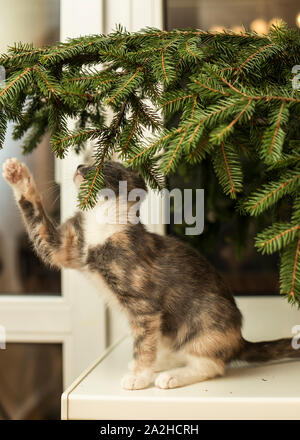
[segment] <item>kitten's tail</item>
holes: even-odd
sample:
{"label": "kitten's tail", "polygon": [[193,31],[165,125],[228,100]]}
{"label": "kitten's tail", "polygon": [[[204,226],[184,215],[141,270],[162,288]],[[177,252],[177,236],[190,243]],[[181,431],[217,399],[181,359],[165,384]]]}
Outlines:
{"label": "kitten's tail", "polygon": [[249,362],[265,362],[273,360],[277,360],[287,358],[300,358],[300,348],[294,348],[292,344],[292,338],[285,338],[271,341],[255,342],[250,342],[243,339],[243,344],[241,349],[235,358],[238,360],[241,360]]}

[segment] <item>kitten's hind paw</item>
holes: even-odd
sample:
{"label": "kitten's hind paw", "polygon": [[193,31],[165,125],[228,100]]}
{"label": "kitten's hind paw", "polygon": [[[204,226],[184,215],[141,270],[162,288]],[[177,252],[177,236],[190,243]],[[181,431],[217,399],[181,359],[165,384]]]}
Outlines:
{"label": "kitten's hind paw", "polygon": [[4,163],[2,167],[3,171],[3,176],[6,181],[11,185],[18,185],[26,181],[30,180],[30,174],[28,169],[26,165],[15,158],[8,158]]}

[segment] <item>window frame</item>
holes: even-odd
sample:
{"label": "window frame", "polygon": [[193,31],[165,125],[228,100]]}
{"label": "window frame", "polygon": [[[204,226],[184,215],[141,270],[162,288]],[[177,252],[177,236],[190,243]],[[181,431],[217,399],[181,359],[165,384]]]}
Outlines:
{"label": "window frame", "polygon": [[[66,388],[90,362],[98,356],[106,348],[106,309],[104,303],[85,279],[74,271],[68,270],[62,270],[62,289],[61,296],[31,295],[0,295],[0,323],[5,328],[6,343],[14,342],[27,343],[61,343],[63,356],[63,387]],[[83,34],[103,32],[103,0],[88,0],[84,2],[77,0],[60,0],[60,40],[64,40],[68,37],[73,37]],[[76,196],[75,191],[65,177],[69,175],[80,160],[79,156],[69,155],[67,159],[63,161],[56,160],[56,181],[61,184],[61,222],[72,214],[76,205]]]}

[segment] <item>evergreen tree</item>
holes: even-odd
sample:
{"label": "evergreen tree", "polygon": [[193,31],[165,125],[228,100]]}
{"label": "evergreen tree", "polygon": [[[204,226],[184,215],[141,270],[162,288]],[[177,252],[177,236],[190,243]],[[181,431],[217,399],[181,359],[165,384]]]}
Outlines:
{"label": "evergreen tree", "polygon": [[[202,163],[203,159],[210,158],[218,180],[226,196],[236,200],[236,206],[243,215],[257,216],[275,214],[275,221],[257,235],[256,246],[259,251],[268,254],[279,252],[281,256],[280,277],[282,294],[286,295],[290,302],[300,304],[300,93],[297,87],[292,87],[293,66],[300,64],[300,31],[273,26],[268,35],[227,32],[217,33],[191,29],[168,32],[149,28],[136,33],[129,33],[121,28],[109,35],[95,35],[71,39],[67,42],[41,48],[20,44],[10,47],[7,54],[2,55],[0,62],[6,69],[7,77],[6,85],[0,91],[0,144],[3,144],[7,121],[15,121],[13,137],[23,141],[23,153],[29,153],[36,147],[46,132],[50,130],[52,150],[57,157],[64,158],[70,148],[80,151],[88,139],[95,139],[94,168],[87,177],[79,196],[79,205],[83,210],[92,207],[103,182],[102,165],[115,151],[131,166],[138,169],[153,189],[161,187],[166,176],[175,172],[180,162],[193,165]],[[76,118],[77,128],[69,132],[67,118]],[[250,169],[258,170],[251,183],[247,179]],[[145,128],[153,132],[151,139],[144,139]],[[106,115],[108,107],[114,116],[109,123]],[[288,207],[282,216],[282,206]]]}

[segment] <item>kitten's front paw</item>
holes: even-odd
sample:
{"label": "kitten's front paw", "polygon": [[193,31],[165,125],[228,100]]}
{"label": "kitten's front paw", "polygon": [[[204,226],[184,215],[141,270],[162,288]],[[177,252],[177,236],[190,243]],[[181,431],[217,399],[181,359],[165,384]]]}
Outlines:
{"label": "kitten's front paw", "polygon": [[175,388],[179,386],[180,386],[178,379],[176,376],[166,372],[163,373],[159,374],[155,381],[155,386],[159,388],[166,389]]}
{"label": "kitten's front paw", "polygon": [[143,374],[138,374],[128,373],[122,378],[121,383],[121,385],[123,389],[130,390],[135,390],[142,389],[146,388],[150,384],[152,380],[152,376]]}
{"label": "kitten's front paw", "polygon": [[30,174],[26,165],[20,162],[18,159],[14,158],[8,158],[4,163],[2,167],[3,169],[3,176],[7,182],[11,185],[17,185],[29,179],[30,179]]}

